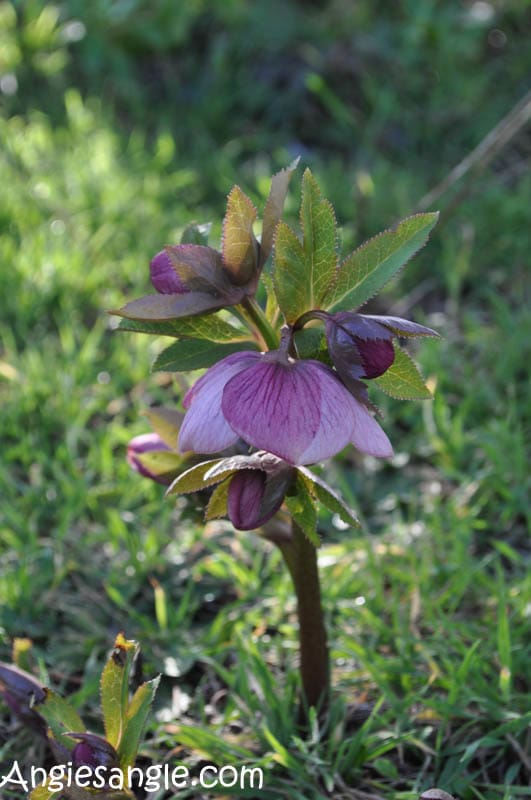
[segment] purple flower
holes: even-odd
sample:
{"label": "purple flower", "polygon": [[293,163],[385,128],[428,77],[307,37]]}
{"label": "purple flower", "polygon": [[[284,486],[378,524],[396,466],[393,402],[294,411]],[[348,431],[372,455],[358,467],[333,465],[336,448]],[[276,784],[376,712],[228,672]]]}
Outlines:
{"label": "purple flower", "polygon": [[350,387],[352,381],[357,381],[361,378],[374,379],[385,373],[393,364],[395,356],[392,339],[398,336],[439,336],[431,329],[397,317],[366,315],[349,312],[339,312],[326,315],[326,336],[330,356],[340,376]]}
{"label": "purple flower", "polygon": [[164,474],[157,475],[146,467],[139,458],[140,454],[151,452],[170,451],[171,449],[161,438],[157,433],[147,433],[134,437],[129,443],[127,449],[127,460],[130,466],[140,474],[157,482],[166,485],[171,482]]}
{"label": "purple flower", "polygon": [[386,435],[365,407],[356,400],[331,369],[320,362],[312,360],[295,361],[280,350],[263,354],[248,352],[237,353],[227,357],[206,372],[187,393],[183,403],[187,411],[179,436],[179,448],[181,452],[189,450],[206,454],[218,452],[230,446],[240,437],[253,447],[273,453],[293,465],[314,463],[332,456],[341,450],[350,442],[363,452],[376,456],[387,457],[392,455],[392,447]]}

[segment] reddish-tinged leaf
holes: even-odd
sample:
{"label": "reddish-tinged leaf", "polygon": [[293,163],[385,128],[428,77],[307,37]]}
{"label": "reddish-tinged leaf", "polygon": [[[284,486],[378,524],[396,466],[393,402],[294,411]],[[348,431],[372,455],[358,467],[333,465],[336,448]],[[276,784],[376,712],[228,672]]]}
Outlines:
{"label": "reddish-tinged leaf", "polygon": [[234,186],[228,197],[227,209],[223,224],[223,240],[222,253],[224,267],[230,275],[232,282],[241,286],[248,284],[256,270],[258,255],[258,245],[253,232],[253,224],[257,216],[257,212],[252,202],[242,191],[238,186]]}
{"label": "reddish-tinged leaf", "polygon": [[204,313],[218,309],[227,304],[226,299],[203,292],[190,292],[185,294],[165,295],[159,294],[146,296],[130,302],[120,309],[112,311],[110,313],[135,320],[156,321],[170,320]]}
{"label": "reddish-tinged leaf", "polygon": [[271,186],[268,198],[265,207],[263,217],[263,224],[259,260],[259,267],[262,268],[270,254],[272,249],[277,226],[281,218],[290,181],[293,174],[298,165],[300,159],[296,158],[288,167],[283,169],[274,175],[271,182]]}

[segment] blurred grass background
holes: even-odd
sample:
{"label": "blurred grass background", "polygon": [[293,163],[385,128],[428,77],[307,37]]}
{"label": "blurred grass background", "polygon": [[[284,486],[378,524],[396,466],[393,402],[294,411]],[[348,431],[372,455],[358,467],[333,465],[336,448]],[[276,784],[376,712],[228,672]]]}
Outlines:
{"label": "blurred grass background", "polygon": [[[219,235],[226,194],[236,181],[263,208],[271,174],[298,154],[312,169],[337,210],[345,250],[416,210],[426,196],[529,91],[531,6],[527,0],[384,2],[246,0],[115,0],[13,1],[0,3],[0,379],[2,452],[0,467],[0,655],[8,660],[13,636],[32,638],[36,671],[58,688],[71,692],[96,732],[97,674],[119,629],[143,643],[145,673],[165,675],[142,758],[159,763],[174,747],[187,763],[250,761],[267,769],[263,798],[416,798],[424,787],[436,784],[466,800],[530,796],[529,687],[531,583],[529,576],[529,382],[530,336],[529,275],[531,183],[529,126],[515,126],[511,140],[449,187],[432,206],[443,214],[429,245],[379,299],[377,308],[426,322],[444,333],[444,342],[423,342],[413,353],[436,388],[434,402],[406,405],[376,395],[397,454],[392,464],[358,459],[352,451],[325,471],[362,516],[366,531],[354,534],[323,515],[322,575],[338,695],[329,735],[316,729],[308,742],[299,739],[288,709],[296,689],[296,633],[291,588],[277,556],[250,534],[236,534],[223,524],[202,528],[195,513],[163,501],[161,489],[130,473],[123,457],[128,438],[149,429],[141,411],[149,405],[176,402],[182,392],[169,375],[149,373],[150,363],[164,343],[139,335],[116,333],[105,311],[148,289],[148,260],[163,244],[177,241],[189,221],[213,222],[213,240]],[[6,716],[0,729],[0,757],[43,764],[46,754]],[[344,704],[383,703],[360,732]],[[286,214],[296,216],[298,187],[295,179]],[[255,795],[225,790],[225,797]]]}

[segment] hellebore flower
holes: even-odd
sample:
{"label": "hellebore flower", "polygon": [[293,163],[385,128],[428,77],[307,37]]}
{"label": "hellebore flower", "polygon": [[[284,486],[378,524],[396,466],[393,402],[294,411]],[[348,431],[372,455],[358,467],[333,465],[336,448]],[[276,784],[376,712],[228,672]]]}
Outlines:
{"label": "hellebore flower", "polygon": [[293,466],[314,463],[332,456],[341,450],[350,442],[362,452],[376,456],[387,457],[392,455],[392,447],[386,435],[364,406],[356,400],[331,369],[320,362],[312,360],[297,361],[281,350],[263,353],[244,352],[230,355],[208,370],[187,393],[183,403],[187,411],[179,436],[179,450],[203,453],[215,453],[231,445],[240,437],[253,447],[273,453]]}
{"label": "hellebore flower", "polygon": [[138,473],[157,482],[166,485],[171,481],[163,474],[156,474],[145,466],[139,457],[142,453],[168,451],[172,450],[162,439],[157,433],[147,433],[134,437],[129,443],[127,449],[127,460],[130,466]]}
{"label": "hellebore flower", "polygon": [[393,363],[395,355],[392,339],[396,337],[439,336],[431,329],[410,321],[395,317],[357,314],[352,312],[339,312],[335,314],[326,314],[325,322],[328,351],[340,377],[351,387],[351,382],[361,378],[374,379],[385,373]]}

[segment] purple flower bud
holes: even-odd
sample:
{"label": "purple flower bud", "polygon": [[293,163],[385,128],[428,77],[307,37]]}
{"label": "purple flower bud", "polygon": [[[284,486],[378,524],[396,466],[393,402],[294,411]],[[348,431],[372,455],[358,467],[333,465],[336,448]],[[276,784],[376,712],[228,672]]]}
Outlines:
{"label": "purple flower bud", "polygon": [[370,317],[348,312],[340,312],[326,317],[326,332],[329,354],[338,372],[344,379],[357,380],[361,378],[373,379],[383,374],[392,364],[394,360],[394,349],[392,343],[393,333],[386,327]]}
{"label": "purple flower bud", "polygon": [[109,769],[118,765],[119,761],[117,753],[115,749],[107,740],[100,736],[88,733],[75,733],[71,732],[67,734],[72,738],[79,741],[72,751],[72,760],[74,768],[84,765],[94,768],[101,766]]}
{"label": "purple flower bud", "polygon": [[153,286],[159,293],[166,294],[180,294],[188,292],[188,289],[176,272],[174,268],[170,257],[167,251],[163,250],[158,253],[150,262],[151,281]]}
{"label": "purple flower bud", "polygon": [[230,481],[227,506],[229,518],[235,527],[240,530],[252,530],[260,527],[270,520],[281,507],[285,494],[293,475],[293,470],[282,465],[276,473],[268,474],[264,471],[257,469],[246,469],[236,472]]}
{"label": "purple flower bud", "polygon": [[46,724],[42,716],[33,710],[33,704],[43,702],[46,696],[44,687],[31,675],[15,666],[0,663],[0,695],[11,710],[26,724],[44,734],[46,729]]}
{"label": "purple flower bud", "polygon": [[161,438],[157,433],[146,433],[133,438],[129,443],[127,449],[127,460],[130,466],[140,474],[157,482],[165,485],[172,482],[163,475],[157,475],[144,466],[138,456],[144,453],[162,451],[170,451],[171,449]]}
{"label": "purple flower bud", "polygon": [[85,765],[94,768],[98,765],[98,761],[91,746],[85,742],[79,742],[72,752],[72,759],[74,767]]}

